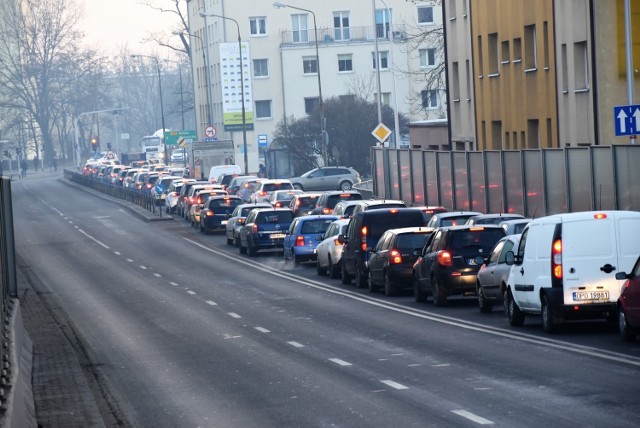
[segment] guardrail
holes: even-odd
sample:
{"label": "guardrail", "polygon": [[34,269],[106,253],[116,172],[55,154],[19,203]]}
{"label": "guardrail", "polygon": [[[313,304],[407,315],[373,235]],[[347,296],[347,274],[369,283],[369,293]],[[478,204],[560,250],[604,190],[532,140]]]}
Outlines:
{"label": "guardrail", "polygon": [[89,177],[73,171],[66,169],[64,171],[64,177],[75,183],[79,184],[108,195],[128,202],[139,206],[149,211],[162,217],[163,213],[162,205],[158,205],[157,201],[153,196],[145,194],[138,190],[131,189],[113,185],[96,177]]}

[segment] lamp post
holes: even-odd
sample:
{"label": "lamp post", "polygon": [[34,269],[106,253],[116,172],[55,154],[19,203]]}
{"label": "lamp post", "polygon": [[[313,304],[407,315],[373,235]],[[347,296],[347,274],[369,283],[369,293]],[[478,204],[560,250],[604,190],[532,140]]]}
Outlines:
{"label": "lamp post", "polygon": [[165,125],[165,121],[163,105],[163,98],[161,80],[160,63],[157,57],[137,54],[134,54],[130,56],[133,58],[148,58],[153,59],[156,63],[159,87],[160,105],[161,112],[162,132],[162,139],[164,150],[164,161],[167,162],[167,147],[165,141],[165,132],[166,130]]}
{"label": "lamp post", "polygon": [[[394,38],[393,23],[390,9],[386,3],[385,0],[381,0],[387,11],[387,16],[389,20],[390,36],[390,61],[390,65],[392,76],[392,84],[394,107],[394,148],[399,148],[399,143],[398,143],[400,135],[399,132],[399,117],[397,97],[396,82],[395,70],[393,53],[394,49]],[[383,21],[383,27],[386,31],[386,26]]]}
{"label": "lamp post", "polygon": [[311,10],[295,6],[280,2],[274,2],[273,6],[277,8],[290,8],[310,13],[313,18],[315,41],[315,47],[317,63],[317,73],[319,97],[319,105],[321,132],[321,141],[323,149],[324,166],[328,166],[328,145],[329,139],[326,130],[326,122],[324,112],[321,81],[321,76],[319,56],[318,38],[316,18],[315,13]]}
{"label": "lamp post", "polygon": [[232,18],[221,15],[208,13],[207,15],[202,11],[198,14],[202,17],[216,17],[234,22],[237,28],[238,43],[240,62],[240,76],[241,84],[240,88],[241,94],[241,99],[242,109],[241,107],[242,121],[243,149],[244,153],[244,171],[247,176],[249,174],[248,163],[248,150],[247,145],[246,122],[246,114],[244,94],[244,77],[242,47],[242,43],[239,24],[238,21]]}

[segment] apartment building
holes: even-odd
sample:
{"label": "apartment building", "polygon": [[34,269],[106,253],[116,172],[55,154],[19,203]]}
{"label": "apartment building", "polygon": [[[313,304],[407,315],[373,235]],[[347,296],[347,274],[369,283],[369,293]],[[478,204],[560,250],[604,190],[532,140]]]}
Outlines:
{"label": "apartment building", "polygon": [[[424,71],[436,68],[442,60],[442,45],[431,39],[418,40],[410,36],[436,29],[442,25],[442,10],[438,1],[408,2],[404,0],[326,0],[319,2],[292,0],[277,3],[265,0],[189,0],[188,13],[191,38],[197,129],[199,140],[210,139],[204,132],[210,125],[216,129],[216,138],[233,140],[236,148],[236,160],[243,158],[243,142],[241,112],[244,97],[247,149],[250,171],[257,171],[262,154],[272,141],[275,128],[285,117],[303,117],[318,106],[321,92],[323,98],[357,95],[372,101],[377,99],[377,82],[379,73],[381,102],[392,107],[397,103],[399,112],[413,120],[440,119],[447,116],[445,87],[429,87],[420,76]],[[242,44],[242,77],[238,52]]]}
{"label": "apartment building", "polygon": [[[624,0],[599,1],[595,0],[547,0],[525,1],[497,0],[451,0],[443,3],[448,73],[448,94],[452,147],[460,149],[498,150],[628,144],[628,137],[615,137],[613,107],[628,104],[624,30]],[[638,65],[640,61],[640,32],[635,30],[633,37],[634,83],[639,81]],[[640,2],[631,2],[631,28],[640,28]],[[632,105],[640,103],[637,91]]]}

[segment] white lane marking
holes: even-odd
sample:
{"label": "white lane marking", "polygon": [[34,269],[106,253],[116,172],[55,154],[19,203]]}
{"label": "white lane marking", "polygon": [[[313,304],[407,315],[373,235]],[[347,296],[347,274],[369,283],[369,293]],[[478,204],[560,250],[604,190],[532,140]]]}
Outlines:
{"label": "white lane marking", "polygon": [[351,366],[352,364],[340,359],[336,358],[329,358],[329,361],[331,361],[341,366]]}
{"label": "white lane marking", "polygon": [[381,382],[395,389],[402,390],[407,389],[409,388],[405,386],[396,382],[389,380],[381,380]]}
{"label": "white lane marking", "polygon": [[68,222],[69,224],[73,224],[73,221],[69,220]]}
{"label": "white lane marking", "polygon": [[264,333],[270,333],[270,330],[267,329],[262,327],[255,327],[256,330],[261,332]]}
{"label": "white lane marking", "polygon": [[494,424],[494,422],[474,414],[465,410],[454,410],[451,412],[465,418],[474,422],[481,425],[489,425]]}
{"label": "white lane marking", "polygon": [[174,286],[178,286],[179,284],[174,282],[170,282],[170,285]]}
{"label": "white lane marking", "polygon": [[432,367],[448,367],[451,365],[449,364],[436,364],[432,365]]}
{"label": "white lane marking", "polygon": [[74,226],[75,229],[79,229],[79,226],[75,225]]}
{"label": "white lane marking", "polygon": [[50,208],[61,216],[64,216],[64,214],[60,211],[57,209],[53,207]]}
{"label": "white lane marking", "polygon": [[110,249],[110,247],[93,237],[85,232],[81,229],[78,229],[80,233],[84,234],[87,237],[92,240],[106,249]]}
{"label": "white lane marking", "polygon": [[149,269],[147,267],[143,265],[139,265],[139,269],[140,268],[144,270],[145,270]]}
{"label": "white lane marking", "polygon": [[434,314],[370,297],[364,297],[354,293],[317,281],[302,278],[266,265],[256,265],[225,252],[213,249],[188,238],[182,238],[199,248],[250,268],[257,270],[313,288],[325,291],[367,304],[383,308],[415,317],[461,328],[527,343],[565,351],[634,366],[640,367],[640,358],[624,354],[586,346],[574,344],[544,337],[537,337],[531,334],[516,332],[502,328],[478,325],[461,319]]}
{"label": "white lane marking", "polygon": [[156,277],[160,278],[161,276],[162,278],[162,275],[157,273],[152,274]]}
{"label": "white lane marking", "polygon": [[234,318],[241,318],[241,316],[236,313],[232,312],[229,312],[228,315]]}
{"label": "white lane marking", "polygon": [[186,291],[186,292],[191,295],[193,295],[197,294],[196,292],[189,290]]}
{"label": "white lane marking", "polygon": [[117,251],[114,251],[114,254],[119,256],[120,254],[121,256],[121,253]]}
{"label": "white lane marking", "polygon": [[304,345],[294,341],[288,341],[287,343],[297,348],[303,348],[304,346]]}
{"label": "white lane marking", "polygon": [[212,306],[217,306],[217,303],[209,300],[207,300],[206,303]]}
{"label": "white lane marking", "polygon": [[129,262],[132,263],[133,261],[134,260],[128,258],[126,259],[128,263]]}

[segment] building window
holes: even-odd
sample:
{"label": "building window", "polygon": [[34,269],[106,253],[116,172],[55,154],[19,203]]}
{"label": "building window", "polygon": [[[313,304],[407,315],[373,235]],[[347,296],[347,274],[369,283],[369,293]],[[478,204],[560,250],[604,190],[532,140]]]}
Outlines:
{"label": "building window", "polygon": [[308,24],[308,14],[292,14],[292,39],[293,43],[309,43]]}
{"label": "building window", "polygon": [[338,55],[338,71],[341,72],[349,72],[353,71],[352,56],[351,54],[342,54]]}
{"label": "building window", "polygon": [[306,98],[304,99],[305,105],[305,112],[306,114],[310,114],[317,108],[319,108],[319,98],[317,97],[313,97],[311,98]]}
{"label": "building window", "polygon": [[375,13],[376,25],[376,38],[388,38],[390,27],[391,18],[387,10],[388,9],[376,9]]}
{"label": "building window", "polygon": [[428,24],[434,24],[434,6],[420,6],[417,8],[418,16],[418,23],[423,25]]}
{"label": "building window", "polygon": [[436,65],[436,49],[432,48],[427,49],[419,49],[419,56],[420,64],[421,68],[434,68]]}
{"label": "building window", "polygon": [[502,150],[503,148],[502,135],[503,137],[502,130],[502,121],[491,121],[491,134],[492,132],[491,140],[492,138],[491,144],[491,148],[495,150]]}
{"label": "building window", "polygon": [[585,41],[574,43],[574,70],[575,90],[579,91],[582,90],[589,90],[588,59],[587,42]]}
{"label": "building window", "polygon": [[349,12],[333,12],[334,32],[334,39],[340,41],[346,40],[350,40],[350,33]]}
{"label": "building window", "polygon": [[466,86],[467,96],[467,101],[471,101],[471,97],[472,93],[471,88],[471,72],[470,61],[466,59],[465,66],[466,70],[465,71]]}
{"label": "building window", "polygon": [[[380,63],[380,69],[383,70],[387,70],[388,68],[388,58],[389,52],[387,51],[379,51]],[[373,69],[375,70],[377,66],[376,62],[375,53],[376,52],[372,52],[372,57]]]}
{"label": "building window", "polygon": [[[381,105],[390,106],[390,101],[391,93],[387,92],[382,92],[381,95],[381,101],[380,99]],[[377,103],[377,93],[374,93],[374,99]]]}
{"label": "building window", "polygon": [[562,76],[562,80],[561,84],[563,93],[568,93],[568,67],[567,48],[567,44],[561,44],[561,58]]}
{"label": "building window", "polygon": [[537,67],[537,52],[536,29],[535,25],[531,25],[525,26],[524,30],[524,40],[525,58],[524,56],[525,64],[525,70],[535,70]]}
{"label": "building window", "polygon": [[250,36],[266,36],[266,17],[249,17],[250,25]]}
{"label": "building window", "polygon": [[253,67],[254,77],[267,77],[269,76],[268,67],[268,59],[254,59],[253,62]]}
{"label": "building window", "polygon": [[267,119],[272,117],[271,110],[271,100],[259,100],[261,101],[255,100],[255,115],[256,119]]}
{"label": "building window", "polygon": [[548,24],[546,20],[543,24],[543,38],[544,60],[544,66],[545,70],[548,70],[550,66],[550,59],[549,54],[550,56],[549,47],[549,43]]}
{"label": "building window", "polygon": [[452,96],[454,102],[460,102],[460,85],[459,66],[458,62],[453,62],[452,65]]}
{"label": "building window", "polygon": [[533,149],[534,148],[540,148],[539,133],[539,122],[537,119],[527,120],[527,138],[528,136],[527,144],[527,148]]}
{"label": "building window", "polygon": [[488,47],[489,75],[495,76],[499,74],[499,68],[498,45],[498,33],[492,33],[488,35]]}
{"label": "building window", "polygon": [[482,36],[478,35],[477,41],[478,59],[478,65],[479,77],[482,77],[484,73],[483,68],[483,61],[482,40]]}
{"label": "building window", "polygon": [[421,92],[422,104],[423,109],[434,109],[438,108],[438,96],[436,90],[424,90]]}
{"label": "building window", "polygon": [[510,41],[506,40],[501,42],[501,63],[505,64],[510,62],[509,42]]}
{"label": "building window", "polygon": [[522,38],[514,38],[513,43],[513,62],[521,62],[522,58],[521,39]]}
{"label": "building window", "polygon": [[317,57],[313,56],[315,57],[303,57],[303,73],[306,74],[317,74],[318,72],[318,64]]}

